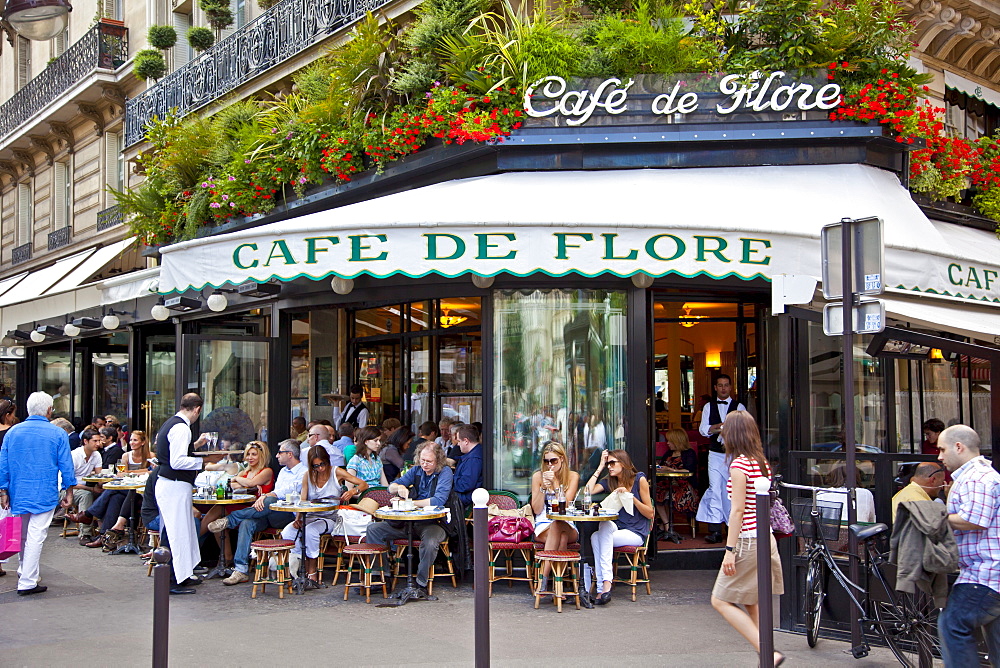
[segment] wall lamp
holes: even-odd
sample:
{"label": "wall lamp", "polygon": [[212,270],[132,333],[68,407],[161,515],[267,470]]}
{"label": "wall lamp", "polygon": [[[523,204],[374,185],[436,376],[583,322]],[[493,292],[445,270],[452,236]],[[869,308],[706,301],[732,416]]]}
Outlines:
{"label": "wall lamp", "polygon": [[91,330],[100,328],[102,325],[101,321],[95,318],[85,317],[80,317],[73,320],[65,325],[63,331],[66,336],[75,337],[79,335],[82,330]]}
{"label": "wall lamp", "polygon": [[107,330],[115,330],[120,326],[121,322],[118,316],[123,315],[127,315],[133,318],[137,317],[135,312],[125,311],[117,311],[113,309],[108,309],[102,313],[104,313],[101,323],[102,327]]}
{"label": "wall lamp", "polygon": [[348,295],[354,290],[354,279],[347,279],[337,276],[335,276],[331,281],[331,289],[336,293],[342,295]]}
{"label": "wall lamp", "polygon": [[170,310],[165,305],[165,301],[164,297],[160,297],[155,305],[151,309],[151,316],[154,320],[161,321],[167,320],[170,316]]}
{"label": "wall lamp", "polygon": [[228,306],[228,300],[225,294],[234,294],[238,291],[236,289],[220,288],[216,288],[207,299],[207,307],[214,312],[220,312],[225,310]]}
{"label": "wall lamp", "polygon": [[31,340],[36,343],[40,343],[45,341],[47,336],[60,336],[64,334],[63,328],[52,325],[44,325],[35,328],[29,335]]}

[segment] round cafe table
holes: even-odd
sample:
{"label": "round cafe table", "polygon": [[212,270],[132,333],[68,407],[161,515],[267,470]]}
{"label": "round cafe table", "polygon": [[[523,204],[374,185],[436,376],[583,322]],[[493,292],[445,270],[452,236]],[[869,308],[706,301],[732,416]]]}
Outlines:
{"label": "round cafe table", "polygon": [[[196,495],[193,498],[193,504],[197,506],[213,506],[218,505],[223,507],[223,517],[227,516],[231,506],[239,504],[252,504],[256,499],[255,495],[243,494],[235,494],[230,498],[219,499],[214,497],[205,498],[201,498]],[[223,539],[224,534],[219,534],[218,542],[220,543],[220,557],[217,565],[206,574],[203,579],[211,579],[217,577],[227,577],[231,574],[231,570],[225,559]]]}
{"label": "round cafe table", "polygon": [[298,530],[298,539],[301,543],[301,556],[298,571],[292,582],[292,591],[297,594],[303,594],[310,586],[310,582],[305,573],[306,553],[304,532],[308,521],[308,514],[312,512],[322,512],[334,510],[340,507],[341,503],[313,502],[306,501],[293,504],[282,501],[271,503],[270,509],[285,512],[302,513],[303,517],[302,525]]}
{"label": "round cafe table", "polygon": [[87,476],[80,478],[85,482],[91,484],[107,484],[112,482],[116,480],[121,480],[121,478],[116,478],[112,476]]}
{"label": "round cafe table", "polygon": [[596,571],[591,541],[592,534],[597,531],[599,522],[612,521],[618,518],[618,513],[606,513],[600,510],[598,515],[580,514],[567,513],[563,514],[548,512],[548,519],[574,523],[579,533],[581,571],[579,581],[579,590],[581,605],[588,609],[593,607],[593,599],[589,590],[585,585],[584,569],[588,564]]}
{"label": "round cafe table", "polygon": [[387,603],[381,603],[376,607],[399,607],[411,600],[437,600],[437,597],[423,594],[416,585],[414,578],[413,566],[414,538],[414,525],[416,521],[440,519],[447,516],[447,509],[429,509],[425,507],[412,510],[394,510],[388,506],[375,511],[374,516],[379,519],[403,521],[407,523],[408,538],[407,563],[407,580],[406,587],[398,592],[393,592],[390,597],[394,601]]}
{"label": "round cafe table", "polygon": [[[128,529],[128,540],[126,545],[120,547],[113,551],[112,554],[124,554],[129,553],[140,554],[141,552],[136,543],[135,503],[132,503],[129,514]],[[105,490],[113,491],[117,490],[122,491],[139,490],[145,487],[146,481],[138,482],[134,479],[125,478],[121,479],[110,479],[103,486]]]}
{"label": "round cafe table", "polygon": [[656,472],[657,478],[666,478],[668,486],[667,516],[668,520],[667,529],[663,537],[666,540],[672,541],[676,544],[680,544],[683,539],[673,528],[673,483],[675,479],[691,477],[692,473],[688,471],[679,471],[663,469],[658,466]]}

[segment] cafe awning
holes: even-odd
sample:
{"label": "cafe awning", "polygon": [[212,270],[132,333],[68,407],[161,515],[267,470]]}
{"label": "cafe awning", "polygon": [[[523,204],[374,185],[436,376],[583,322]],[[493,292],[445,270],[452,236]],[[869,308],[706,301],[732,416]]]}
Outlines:
{"label": "cafe awning", "polygon": [[1000,343],[1000,309],[993,306],[972,304],[963,301],[934,299],[923,297],[912,297],[892,292],[879,297],[884,301],[888,317],[920,327],[949,332],[977,339]]}
{"label": "cafe awning", "polygon": [[[796,166],[537,172],[514,172],[449,181],[246,230],[179,243],[162,249],[161,293],[254,281],[392,276],[530,274],[598,276],[605,273],[625,277],[641,272],[654,276],[768,278],[775,273],[819,275],[819,230],[846,217],[878,216],[884,219],[887,250],[887,283],[902,289],[933,293],[948,289],[949,264],[958,258],[945,233],[923,215],[893,174],[873,167],[852,164]],[[974,294],[973,298],[1000,299],[1000,284]],[[1000,257],[1000,241],[991,240],[994,257]]]}

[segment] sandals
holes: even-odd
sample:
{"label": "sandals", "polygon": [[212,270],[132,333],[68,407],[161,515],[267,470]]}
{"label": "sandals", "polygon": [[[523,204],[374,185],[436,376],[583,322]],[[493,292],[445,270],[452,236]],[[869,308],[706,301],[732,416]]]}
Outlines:
{"label": "sandals", "polygon": [[306,573],[307,587],[311,589],[320,589],[321,585],[318,580],[318,572],[311,573]]}

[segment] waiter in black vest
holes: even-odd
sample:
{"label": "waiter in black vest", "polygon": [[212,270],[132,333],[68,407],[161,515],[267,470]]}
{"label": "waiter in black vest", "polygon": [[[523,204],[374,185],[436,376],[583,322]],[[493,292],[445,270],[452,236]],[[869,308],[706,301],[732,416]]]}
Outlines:
{"label": "waiter in black vest", "polygon": [[731,377],[726,374],[721,374],[716,378],[714,386],[716,397],[702,409],[702,417],[699,430],[701,434],[709,439],[708,471],[709,477],[709,487],[702,496],[697,513],[696,520],[709,524],[709,533],[705,540],[709,543],[723,542],[722,523],[728,523],[731,505],[726,486],[729,478],[729,463],[724,452],[724,445],[720,434],[725,416],[732,410],[745,410],[744,406],[731,398],[732,384]]}
{"label": "waiter in black vest", "polygon": [[350,401],[337,424],[338,429],[343,423],[349,423],[353,425],[355,429],[360,429],[368,425],[369,412],[367,407],[362,401],[364,391],[362,385],[356,384],[351,386],[349,391]]}
{"label": "waiter in black vest", "polygon": [[195,593],[189,585],[196,583],[193,572],[200,559],[198,536],[193,514],[193,489],[196,476],[203,467],[202,458],[191,456],[195,447],[201,446],[206,440],[203,436],[192,444],[193,436],[191,426],[200,417],[203,401],[199,394],[189,393],[183,396],[180,403],[180,411],[161,425],[155,440],[157,457],[159,464],[155,492],[156,501],[160,511],[162,526],[169,540],[175,585],[171,589],[171,594]]}

